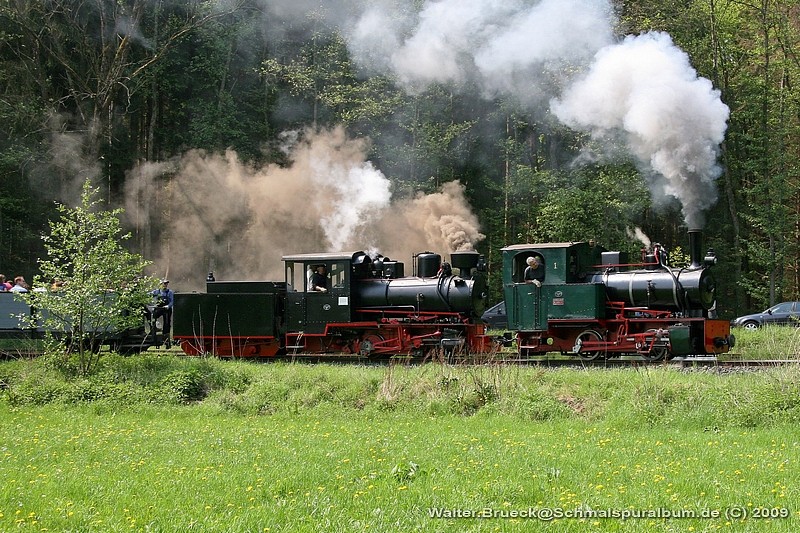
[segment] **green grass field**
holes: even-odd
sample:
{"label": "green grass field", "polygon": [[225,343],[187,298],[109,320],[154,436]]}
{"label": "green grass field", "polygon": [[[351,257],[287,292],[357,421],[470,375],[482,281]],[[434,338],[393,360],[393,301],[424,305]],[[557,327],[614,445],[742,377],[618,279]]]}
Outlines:
{"label": "green grass field", "polygon": [[[527,530],[534,527],[552,531],[620,530],[631,531],[795,531],[800,522],[797,509],[800,444],[794,427],[707,430],[673,427],[621,428],[579,420],[534,422],[494,415],[418,417],[400,413],[359,413],[320,408],[299,414],[235,415],[201,406],[111,410],[107,408],[48,406],[4,412],[0,502],[0,528],[58,531],[396,531]],[[695,513],[709,518],[561,518],[554,520],[520,517],[532,509],[554,512],[663,513]],[[495,518],[436,518],[435,514],[493,513]]]}
{"label": "green grass field", "polygon": [[797,531],[800,523],[800,369],[793,366],[756,371],[722,372],[655,367],[608,370],[551,369],[513,366],[449,366],[437,364],[381,367],[254,363],[179,357],[169,354],[123,358],[107,355],[98,372],[89,377],[74,376],[70,367],[48,358],[0,362],[0,531],[506,531]]}

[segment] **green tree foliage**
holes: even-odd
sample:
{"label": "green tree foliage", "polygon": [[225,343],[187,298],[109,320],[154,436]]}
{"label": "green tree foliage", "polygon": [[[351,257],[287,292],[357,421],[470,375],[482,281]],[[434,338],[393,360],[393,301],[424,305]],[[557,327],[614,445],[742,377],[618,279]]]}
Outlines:
{"label": "green tree foliage", "polygon": [[[639,245],[624,232],[628,226],[640,226],[652,238],[669,246],[687,246],[685,231],[675,210],[654,211],[639,174],[627,163],[580,168],[573,165],[587,140],[554,122],[546,111],[522,110],[512,94],[487,98],[485,92],[436,85],[408,94],[391,76],[362,70],[353,61],[344,35],[353,28],[336,27],[326,3],[316,3],[314,8],[249,0],[226,2],[165,2],[160,0],[18,1],[0,2],[0,200],[0,270],[9,275],[28,272],[42,251],[37,239],[49,205],[37,199],[26,178],[35,171],[72,180],[78,174],[71,166],[56,166],[56,173],[40,170],[54,159],[48,137],[56,125],[61,133],[80,134],[82,141],[75,151],[108,181],[109,199],[122,192],[131,168],[141,161],[167,161],[195,147],[217,153],[231,147],[246,164],[286,164],[286,154],[277,149],[285,130],[345,125],[350,133],[371,139],[370,160],[392,181],[397,196],[433,191],[449,180],[460,179],[487,237],[478,250],[487,255],[490,270],[497,270],[500,247],[521,241],[595,239],[607,247],[630,249]],[[720,313],[733,315],[783,299],[800,298],[800,189],[796,160],[800,142],[797,2],[724,0],[612,1],[620,18],[619,35],[665,30],[688,55],[699,75],[710,79],[732,111],[721,160],[725,171],[719,180],[719,202],[708,212],[705,241],[717,250]],[[391,3],[405,14],[418,9],[422,3],[398,0]],[[141,250],[153,248],[151,237],[140,238]]]}
{"label": "green tree foliage", "polygon": [[40,313],[38,318],[45,329],[65,333],[57,336],[67,353],[77,353],[79,372],[86,375],[93,369],[100,357],[99,346],[102,339],[112,333],[141,326],[143,306],[151,299],[146,289],[154,285],[154,281],[140,275],[149,262],[125,249],[122,244],[131,235],[122,233],[119,219],[122,209],[107,211],[97,209],[99,203],[95,198],[99,192],[87,180],[84,185],[80,205],[73,208],[62,205],[58,207],[60,219],[50,224],[50,233],[43,236],[47,257],[39,261],[40,275],[34,279],[34,290],[21,296]]}
{"label": "green tree foliage", "polygon": [[296,128],[309,124],[313,126],[331,126],[344,124],[355,132],[371,134],[386,130],[390,119],[409,100],[386,76],[359,77],[347,51],[346,44],[339,34],[322,33],[317,30],[311,39],[298,43],[296,47],[286,46],[286,50],[276,50],[274,54],[261,63],[259,73],[273,92],[280,95],[281,105],[294,112],[282,114],[285,126]]}
{"label": "green tree foliage", "polygon": [[748,157],[743,160],[742,194],[747,207],[741,211],[749,230],[745,238],[744,249],[748,262],[749,273],[742,281],[747,291],[759,301],[771,305],[785,299],[796,299],[800,293],[797,276],[798,260],[797,227],[800,220],[798,186],[798,169],[792,152],[796,153],[798,146],[798,93],[794,85],[800,74],[797,62],[798,29],[786,24],[789,13],[780,13],[787,7],[764,1],[757,8],[745,9],[743,13],[751,22],[746,26],[751,33],[750,59],[747,64],[753,67],[749,80],[741,80],[740,91],[745,92],[755,105],[741,117],[750,119],[743,132],[749,136]]}
{"label": "green tree foliage", "polygon": [[[136,102],[149,112],[142,116],[141,135],[146,135],[150,152],[147,159],[164,159],[190,148],[200,148],[216,152],[231,148],[247,161],[262,157],[262,146],[270,135],[275,94],[255,70],[267,54],[259,19],[248,16],[248,10],[233,10],[208,19],[188,30],[184,38],[168,49],[161,60],[147,71],[147,83]],[[167,35],[179,30],[181,23],[173,16],[162,20],[163,30]]]}
{"label": "green tree foliage", "polygon": [[[9,37],[3,43],[2,54],[13,60],[18,70],[24,72],[34,107],[39,106],[42,112],[37,129],[44,132],[56,114],[62,118],[57,122],[62,132],[82,132],[82,154],[89,159],[103,158],[106,178],[120,182],[136,157],[135,150],[137,129],[132,121],[142,119],[130,110],[136,110],[140,103],[137,96],[149,82],[147,73],[191,32],[209,22],[226,14],[229,10],[217,10],[207,2],[176,4],[143,0],[93,0],[77,3],[64,0],[54,0],[47,2],[5,2],[0,7],[0,25],[7,28]],[[229,8],[235,10],[239,2],[232,2]],[[20,89],[9,87],[16,95]]]}
{"label": "green tree foliage", "polygon": [[[618,248],[629,240],[626,230],[631,230],[632,222],[641,216],[649,202],[649,196],[637,172],[630,170],[626,172],[613,168],[608,170],[598,169],[591,171],[573,173],[568,177],[561,175],[544,175],[548,180],[548,191],[536,216],[536,227],[533,232],[535,242],[561,242],[594,240],[608,247]],[[604,224],[597,224],[600,219]]]}
{"label": "green tree foliage", "polygon": [[27,274],[36,257],[40,256],[43,251],[38,235],[44,226],[42,221],[46,220],[49,206],[39,201],[25,175],[26,170],[34,166],[41,156],[42,144],[37,132],[41,127],[45,109],[42,94],[33,89],[31,70],[11,51],[25,45],[25,36],[12,24],[5,24],[11,11],[10,3],[2,2],[0,6],[0,176],[0,272],[12,278],[17,274]]}

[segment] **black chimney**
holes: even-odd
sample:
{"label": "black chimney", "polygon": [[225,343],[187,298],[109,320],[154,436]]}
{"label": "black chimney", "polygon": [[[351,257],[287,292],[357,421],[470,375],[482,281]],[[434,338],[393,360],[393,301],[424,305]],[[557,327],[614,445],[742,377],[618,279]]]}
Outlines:
{"label": "black chimney", "polygon": [[689,250],[691,263],[690,268],[694,269],[701,267],[702,255],[701,251],[702,247],[702,231],[699,229],[689,229]]}

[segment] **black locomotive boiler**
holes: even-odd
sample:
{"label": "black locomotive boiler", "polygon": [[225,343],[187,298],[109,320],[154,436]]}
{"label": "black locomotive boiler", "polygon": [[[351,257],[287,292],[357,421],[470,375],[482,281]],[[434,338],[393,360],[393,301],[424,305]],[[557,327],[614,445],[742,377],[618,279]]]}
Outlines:
{"label": "black locomotive boiler", "polygon": [[[427,252],[414,256],[414,275],[405,276],[405,264],[379,256],[374,258],[362,251],[355,252],[289,255],[283,257],[285,276],[284,281],[208,281],[205,293],[175,293],[173,335],[187,355],[212,354],[223,357],[271,357],[287,354],[355,354],[363,356],[404,354],[423,355],[434,349],[475,353],[491,350],[492,342],[480,317],[483,310],[486,287],[485,266],[478,252],[452,253],[450,263],[443,262],[439,254]],[[324,266],[324,282],[312,278]]]}

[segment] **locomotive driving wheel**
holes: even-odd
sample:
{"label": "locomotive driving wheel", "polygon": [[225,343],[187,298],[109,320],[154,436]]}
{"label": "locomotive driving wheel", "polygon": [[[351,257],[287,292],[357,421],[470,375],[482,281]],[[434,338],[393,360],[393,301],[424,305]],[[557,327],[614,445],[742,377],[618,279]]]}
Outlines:
{"label": "locomotive driving wheel", "polygon": [[385,339],[381,335],[377,334],[369,334],[364,336],[359,345],[359,352],[361,356],[369,357],[373,352],[375,350],[375,346],[382,343]]}
{"label": "locomotive driving wheel", "polygon": [[[653,343],[652,349],[647,353],[643,355],[644,359],[655,362],[656,361],[661,361],[668,358],[670,354],[669,347],[663,344],[657,344]],[[653,335],[657,335],[657,330],[649,330],[645,333]]]}
{"label": "locomotive driving wheel", "polygon": [[593,361],[605,355],[605,351],[597,349],[593,350],[583,350],[583,344],[587,342],[598,342],[602,341],[602,336],[596,330],[587,330],[578,335],[573,351],[578,354],[579,358],[585,361]]}
{"label": "locomotive driving wheel", "polygon": [[646,354],[643,354],[643,356],[646,360],[655,362],[664,360],[668,356],[669,352],[668,348],[665,346],[655,346],[651,351]]}

